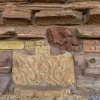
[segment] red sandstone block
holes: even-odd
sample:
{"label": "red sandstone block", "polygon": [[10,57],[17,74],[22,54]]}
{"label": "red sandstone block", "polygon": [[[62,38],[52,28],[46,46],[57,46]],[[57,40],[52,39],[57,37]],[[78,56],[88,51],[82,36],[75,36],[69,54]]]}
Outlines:
{"label": "red sandstone block", "polygon": [[100,52],[100,40],[84,40],[83,43],[83,51],[86,52]]}
{"label": "red sandstone block", "polygon": [[45,36],[46,30],[41,28],[40,26],[40,28],[36,27],[32,27],[30,28],[22,27],[24,28],[20,28],[16,29],[16,32],[17,38],[45,38]]}
{"label": "red sandstone block", "polygon": [[8,86],[10,82],[11,78],[7,76],[0,76],[0,96],[5,93]]}

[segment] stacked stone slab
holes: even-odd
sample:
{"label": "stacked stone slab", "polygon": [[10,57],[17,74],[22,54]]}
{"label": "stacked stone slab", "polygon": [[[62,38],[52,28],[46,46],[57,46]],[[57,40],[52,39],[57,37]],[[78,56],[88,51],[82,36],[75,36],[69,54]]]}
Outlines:
{"label": "stacked stone slab", "polygon": [[98,0],[40,0],[0,0],[0,96],[0,100],[59,100],[91,100],[91,97],[98,96],[100,89],[100,57],[100,31],[99,27],[100,23],[100,1]]}

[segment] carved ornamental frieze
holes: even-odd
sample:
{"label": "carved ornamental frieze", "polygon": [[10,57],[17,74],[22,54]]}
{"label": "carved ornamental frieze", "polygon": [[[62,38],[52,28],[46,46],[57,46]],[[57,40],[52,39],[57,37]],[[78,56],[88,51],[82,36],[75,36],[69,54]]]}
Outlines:
{"label": "carved ornamental frieze", "polygon": [[73,86],[74,84],[74,74],[73,61],[72,56],[71,54],[67,52],[62,55],[52,56],[50,56],[50,47],[48,46],[36,46],[35,49],[35,54],[37,55],[24,55],[14,51],[13,54],[13,67],[12,71],[13,75],[13,82],[14,84],[31,85],[41,85],[39,84],[45,85],[49,84],[51,85],[68,86]]}
{"label": "carved ornamental frieze", "polygon": [[47,34],[48,40],[50,44],[55,46],[61,50],[66,50],[70,52],[75,51],[79,50],[78,49],[79,42],[78,42],[77,38],[72,38],[72,34],[71,33],[67,28],[61,27],[51,27],[53,28],[49,28],[47,31]]}

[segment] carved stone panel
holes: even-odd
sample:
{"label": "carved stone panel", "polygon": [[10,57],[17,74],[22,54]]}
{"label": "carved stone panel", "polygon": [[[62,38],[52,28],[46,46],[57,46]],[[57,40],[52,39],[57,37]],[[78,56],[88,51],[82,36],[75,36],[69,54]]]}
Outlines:
{"label": "carved stone panel", "polygon": [[49,43],[57,47],[62,50],[66,50],[72,52],[73,51],[77,51],[78,49],[78,45],[79,43],[77,39],[75,38],[71,38],[71,36],[72,36],[70,31],[66,28],[62,27],[51,27],[53,28],[49,28],[47,31],[47,35]]}
{"label": "carved stone panel", "polygon": [[67,86],[72,85],[70,86],[74,85],[74,75],[73,60],[71,54],[67,52],[65,54],[56,56],[50,56],[50,47],[48,46],[36,46],[35,50],[35,54],[37,55],[31,55],[33,56],[27,55],[23,55],[19,53],[14,51],[13,54],[13,70],[12,68],[13,76],[13,82],[14,84],[31,85],[41,85],[39,84],[46,85],[50,85],[48,84],[52,85]]}
{"label": "carved stone panel", "polygon": [[23,49],[24,48],[24,44],[23,41],[0,41],[0,49]]}
{"label": "carved stone panel", "polygon": [[83,51],[86,52],[100,52],[100,40],[84,40],[83,43]]}
{"label": "carved stone panel", "polygon": [[25,44],[25,49],[28,50],[34,50],[34,42],[32,41],[26,41]]}

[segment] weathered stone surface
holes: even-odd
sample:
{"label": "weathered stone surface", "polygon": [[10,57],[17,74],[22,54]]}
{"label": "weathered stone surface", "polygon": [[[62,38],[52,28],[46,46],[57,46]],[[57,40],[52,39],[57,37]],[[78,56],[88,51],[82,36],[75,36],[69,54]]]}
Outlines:
{"label": "weathered stone surface", "polygon": [[0,67],[5,66],[8,64],[9,60],[9,56],[3,53],[0,53]]}
{"label": "weathered stone surface", "polygon": [[0,74],[6,74],[11,73],[11,66],[2,66],[4,67],[0,67]]}
{"label": "weathered stone surface", "polygon": [[34,50],[34,42],[32,41],[25,41],[25,49],[28,50]]}
{"label": "weathered stone surface", "polygon": [[85,69],[85,74],[100,74],[100,69],[95,69],[87,68],[89,69]]}
{"label": "weathered stone surface", "polygon": [[[25,2],[27,0],[7,0],[10,2]],[[0,3],[4,3],[8,1],[2,0],[0,0]]]}
{"label": "weathered stone surface", "polygon": [[33,56],[23,55],[17,52],[13,52],[13,70],[12,68],[13,76],[13,82],[14,84],[31,85],[36,85],[43,84],[47,85],[47,84],[63,86],[70,86],[68,85],[73,86],[74,84],[74,75],[73,60],[71,54],[69,53],[68,52],[62,55],[54,56],[50,56],[50,47],[48,46],[36,46],[35,51],[36,55]]}
{"label": "weathered stone surface", "polygon": [[100,38],[100,28],[98,26],[94,26],[93,24],[93,26],[87,25],[86,26],[82,26],[77,28],[77,37],[82,38]]}
{"label": "weathered stone surface", "polygon": [[46,30],[40,27],[41,28],[35,27],[26,28],[28,27],[23,27],[21,28],[16,29],[16,32],[17,38],[35,38],[33,39],[38,38],[36,39],[41,38],[45,38],[45,34]]}
{"label": "weathered stone surface", "polygon": [[77,39],[75,38],[71,38],[71,33],[67,28],[61,27],[51,27],[53,28],[49,28],[47,31],[47,35],[49,43],[57,47],[62,50],[66,50],[72,52],[73,51],[77,51],[78,49],[78,43],[79,43]]}
{"label": "weathered stone surface", "polygon": [[15,29],[13,28],[0,28],[0,38],[9,38],[15,36]]}
{"label": "weathered stone surface", "polygon": [[28,0],[31,2],[48,2],[59,3],[59,2],[62,3],[66,2],[66,0],[37,0],[39,1],[35,0]]}
{"label": "weathered stone surface", "polygon": [[22,41],[0,41],[0,49],[23,49],[24,47],[24,42]]}
{"label": "weathered stone surface", "polygon": [[84,40],[83,43],[83,51],[86,52],[100,52],[100,41],[98,40]]}
{"label": "weathered stone surface", "polygon": [[100,24],[100,8],[93,8],[95,9],[90,9],[88,13],[87,14],[84,19],[85,19],[84,22],[84,23],[89,24],[95,24],[93,25],[97,24],[95,25]]}
{"label": "weathered stone surface", "polygon": [[88,67],[90,68],[94,68],[92,69],[96,68],[96,69],[100,68],[100,57],[98,56],[88,56],[86,57],[85,57],[87,64],[88,62]]}
{"label": "weathered stone surface", "polygon": [[86,66],[86,62],[84,54],[83,56],[81,55],[75,55],[74,57],[75,65],[79,67],[84,68]]}
{"label": "weathered stone surface", "polygon": [[82,13],[76,11],[68,10],[63,10],[61,11],[44,11],[36,12],[35,15],[35,24],[38,25],[72,25],[75,24],[73,25],[77,24],[75,25],[80,24],[82,23]]}
{"label": "weathered stone surface", "polygon": [[11,79],[11,78],[7,76],[3,76],[1,77],[0,75],[0,96],[5,93],[6,90],[8,86]]}

